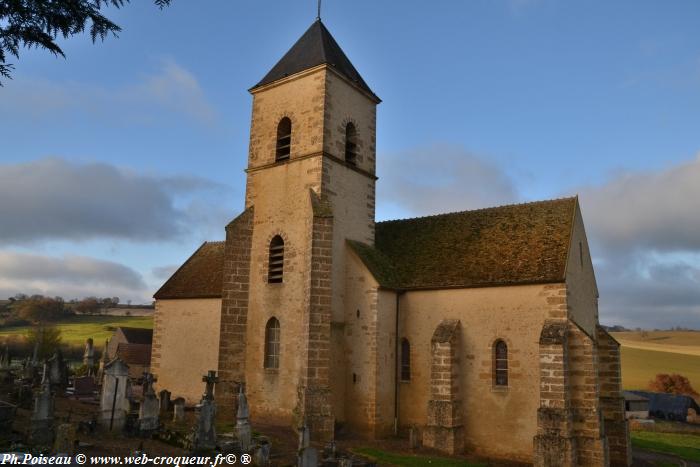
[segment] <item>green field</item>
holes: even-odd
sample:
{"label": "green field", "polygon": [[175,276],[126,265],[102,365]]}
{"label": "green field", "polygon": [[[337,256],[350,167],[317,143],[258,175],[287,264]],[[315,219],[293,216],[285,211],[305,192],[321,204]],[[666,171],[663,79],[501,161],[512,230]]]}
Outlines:
{"label": "green field", "polygon": [[678,373],[688,378],[692,386],[697,390],[700,386],[700,332],[650,332],[643,334],[636,332],[613,333],[614,337],[622,344],[622,368],[623,388],[628,389],[647,389],[650,381],[659,373]]}
{"label": "green field", "polygon": [[[73,316],[62,321],[55,325],[62,331],[62,342],[69,345],[84,345],[87,338],[92,337],[96,345],[100,345],[112,335],[114,329],[121,326],[126,327],[146,328],[151,329],[153,326],[153,318],[149,316],[145,317],[99,316]],[[23,326],[19,327],[0,328],[0,340],[6,337],[13,336],[22,336],[27,334],[29,326]]]}
{"label": "green field", "polygon": [[692,461],[700,462],[700,436],[690,434],[666,433],[643,431],[631,431],[632,444],[636,448],[640,448],[646,450],[676,455],[684,459]]}

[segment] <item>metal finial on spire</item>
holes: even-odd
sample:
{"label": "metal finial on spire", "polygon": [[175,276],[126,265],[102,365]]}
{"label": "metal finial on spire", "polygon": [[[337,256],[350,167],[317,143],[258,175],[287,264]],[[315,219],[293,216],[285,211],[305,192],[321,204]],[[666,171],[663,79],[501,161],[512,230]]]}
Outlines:
{"label": "metal finial on spire", "polygon": [[317,18],[315,19],[320,20],[321,18],[321,1],[323,0],[318,0],[317,5]]}

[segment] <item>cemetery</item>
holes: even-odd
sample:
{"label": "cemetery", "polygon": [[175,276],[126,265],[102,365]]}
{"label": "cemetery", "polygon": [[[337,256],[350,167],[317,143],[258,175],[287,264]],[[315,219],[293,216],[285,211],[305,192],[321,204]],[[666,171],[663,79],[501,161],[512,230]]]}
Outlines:
{"label": "cemetery", "polygon": [[[100,356],[91,339],[86,342],[81,373],[71,369],[59,350],[43,362],[35,355],[15,359],[6,348],[0,356],[0,453],[28,453],[34,456],[70,456],[80,453],[88,455],[151,456],[215,455],[220,454],[248,455],[252,465],[345,466],[375,465],[359,456],[342,452],[334,441],[320,445],[311,438],[311,430],[304,424],[295,431],[281,432],[279,427],[257,426],[250,420],[245,384],[238,384],[235,417],[224,421],[218,412],[215,388],[220,379],[213,369],[201,377],[202,397],[197,405],[187,406],[184,398],[163,389],[156,393],[154,387],[155,377],[147,371],[137,378],[130,376],[129,366],[118,357],[110,360]],[[272,436],[263,435],[268,429]]]}

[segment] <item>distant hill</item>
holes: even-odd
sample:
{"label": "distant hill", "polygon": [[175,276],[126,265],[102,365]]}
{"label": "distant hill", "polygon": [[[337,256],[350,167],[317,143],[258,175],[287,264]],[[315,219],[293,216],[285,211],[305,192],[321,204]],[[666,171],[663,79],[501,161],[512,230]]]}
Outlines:
{"label": "distant hill", "polygon": [[646,389],[650,381],[659,373],[677,373],[687,377],[692,385],[697,391],[700,387],[700,331],[628,331],[626,332],[612,332],[613,337],[622,345],[622,367],[623,385],[625,389]]}

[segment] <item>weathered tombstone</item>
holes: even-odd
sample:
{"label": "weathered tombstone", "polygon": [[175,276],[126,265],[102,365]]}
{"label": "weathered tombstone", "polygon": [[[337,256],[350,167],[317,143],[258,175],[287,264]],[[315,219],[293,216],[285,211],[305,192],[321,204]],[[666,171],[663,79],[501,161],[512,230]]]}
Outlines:
{"label": "weathered tombstone", "polygon": [[103,377],[105,368],[109,361],[108,349],[109,339],[107,339],[101,356],[97,373],[97,378],[98,384],[101,384]]}
{"label": "weathered tombstone", "polygon": [[318,453],[316,449],[310,446],[310,428],[305,424],[299,428],[299,440],[298,463],[298,467],[318,467]]}
{"label": "weathered tombstone", "polygon": [[56,432],[56,438],[54,446],[54,452],[57,454],[72,455],[74,450],[75,442],[77,438],[75,425],[68,423],[64,423],[59,425],[58,426]]}
{"label": "weathered tombstone", "polygon": [[266,439],[262,439],[255,449],[253,456],[253,462],[256,466],[261,467],[266,467],[270,465],[271,443]]}
{"label": "weathered tombstone", "polygon": [[159,392],[160,410],[160,414],[165,414],[170,411],[171,402],[170,397],[171,399],[171,392],[164,389]]}
{"label": "weathered tombstone", "polygon": [[143,433],[151,432],[159,428],[159,421],[160,405],[153,388],[153,384],[155,380],[151,373],[144,373],[143,392],[143,399],[139,408],[139,430]]}
{"label": "weathered tombstone", "polygon": [[421,437],[420,435],[419,428],[413,425],[409,427],[409,445],[410,449],[414,450],[420,448],[420,441]]}
{"label": "weathered tombstone", "polygon": [[17,406],[8,402],[0,400],[0,435],[7,433],[12,431],[12,427],[15,417],[17,409]]}
{"label": "weathered tombstone", "polygon": [[0,354],[0,369],[5,369],[10,367],[11,365],[11,358],[8,345],[6,344],[3,350],[2,354]]}
{"label": "weathered tombstone", "polygon": [[51,386],[55,388],[65,388],[68,384],[68,369],[62,353],[59,348],[47,362],[48,364],[49,378]]}
{"label": "weathered tombstone", "polygon": [[92,338],[88,338],[86,342],[83,358],[83,364],[87,369],[87,375],[94,375],[95,357],[95,352]]}
{"label": "weathered tombstone", "polygon": [[185,409],[185,398],[179,397],[173,400],[173,422],[180,422],[184,421]]}
{"label": "weathered tombstone", "polygon": [[32,444],[36,446],[51,446],[53,442],[53,433],[54,399],[52,393],[46,365],[44,365],[43,379],[41,385],[35,394],[33,410],[30,425],[30,439]]}
{"label": "weathered tombstone", "polygon": [[331,441],[327,443],[324,449],[324,459],[333,460],[335,460],[337,456],[337,446],[335,440],[331,440]]}
{"label": "weathered tombstone", "polygon": [[214,385],[219,379],[216,375],[216,371],[211,370],[203,377],[202,381],[206,383],[206,389],[198,408],[198,421],[193,438],[193,449],[196,451],[207,451],[215,449],[216,445],[215,416],[216,418],[216,406],[213,393]]}
{"label": "weathered tombstone", "polygon": [[86,397],[92,396],[97,388],[94,377],[92,376],[83,376],[81,377],[75,377],[73,380],[73,396],[78,398],[82,397]]}
{"label": "weathered tombstone", "polygon": [[342,458],[338,460],[338,467],[352,467],[353,465],[353,460],[350,458]]}
{"label": "weathered tombstone", "polygon": [[100,403],[100,424],[110,431],[114,429],[121,430],[124,426],[130,406],[129,401],[127,397],[129,380],[128,371],[128,366],[120,359],[115,359],[105,367],[104,378]]}
{"label": "weathered tombstone", "polygon": [[251,447],[252,437],[252,431],[249,422],[249,409],[247,399],[244,390],[244,386],[242,383],[239,387],[236,433],[242,451],[248,453]]}

